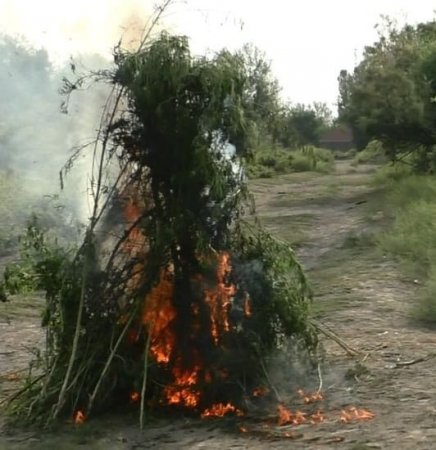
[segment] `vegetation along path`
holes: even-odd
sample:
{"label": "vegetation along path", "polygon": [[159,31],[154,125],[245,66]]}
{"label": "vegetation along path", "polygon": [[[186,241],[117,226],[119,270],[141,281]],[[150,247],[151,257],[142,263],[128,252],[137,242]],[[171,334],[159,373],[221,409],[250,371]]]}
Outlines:
{"label": "vegetation along path", "polygon": [[[0,440],[0,449],[84,448],[95,449],[258,449],[271,448],[320,449],[335,448],[355,450],[376,449],[435,449],[436,391],[433,352],[436,347],[436,332],[412,322],[410,312],[418,287],[415,280],[405,279],[394,262],[382,254],[375,246],[376,237],[389,223],[379,203],[380,191],[371,183],[375,167],[363,166],[353,167],[349,161],[337,161],[335,174],[301,173],[253,181],[250,186],[256,198],[258,212],[264,224],[279,237],[294,244],[311,280],[315,294],[314,312],[317,318],[351,347],[359,351],[359,356],[351,357],[336,342],[321,336],[326,353],[326,362],[321,372],[324,400],[315,406],[325,414],[325,422],[318,424],[305,424],[286,428],[286,437],[277,438],[277,427],[272,423],[268,432],[250,432],[250,424],[243,423],[248,432],[243,434],[233,421],[208,422],[195,419],[153,419],[142,436],[128,413],[121,424],[119,416],[97,419],[74,429],[70,427],[42,436],[40,432],[4,433]],[[16,303],[0,304],[0,340],[7,344],[0,358],[2,393],[9,392],[15,383],[12,372],[21,367],[26,357],[22,346],[31,335],[33,345],[38,338],[34,325],[37,320],[28,300],[16,299]],[[376,414],[372,420],[343,423],[340,419],[342,410],[353,407],[364,408]]]}

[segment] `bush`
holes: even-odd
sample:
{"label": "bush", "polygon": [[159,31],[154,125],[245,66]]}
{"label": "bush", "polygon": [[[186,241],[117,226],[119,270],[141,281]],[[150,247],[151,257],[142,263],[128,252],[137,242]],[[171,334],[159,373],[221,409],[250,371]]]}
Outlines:
{"label": "bush", "polygon": [[291,167],[294,172],[299,172],[310,171],[313,169],[313,165],[311,161],[307,156],[308,155],[300,154],[295,154],[292,159],[292,163]]}
{"label": "bush", "polygon": [[353,160],[353,165],[363,164],[370,163],[382,163],[386,162],[386,158],[384,150],[382,143],[376,140],[372,140],[374,141],[369,142],[366,148],[356,154]]}
{"label": "bush", "polygon": [[275,175],[296,172],[302,172],[311,171],[323,173],[327,173],[331,172],[334,166],[334,157],[331,151],[314,147],[308,147],[302,150],[287,150],[280,147],[276,148],[264,147],[257,150],[253,161],[248,164],[247,169],[247,173],[250,178],[269,178]]}

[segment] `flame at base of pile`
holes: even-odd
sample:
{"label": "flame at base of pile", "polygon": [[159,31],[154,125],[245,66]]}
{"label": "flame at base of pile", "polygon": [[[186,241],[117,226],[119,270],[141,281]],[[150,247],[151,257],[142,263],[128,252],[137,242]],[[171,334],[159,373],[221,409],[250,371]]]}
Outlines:
{"label": "flame at base of pile", "polygon": [[240,414],[241,410],[231,403],[231,397],[224,394],[231,383],[229,379],[229,366],[222,362],[228,356],[239,364],[240,357],[230,345],[231,339],[230,335],[236,331],[230,314],[236,310],[241,312],[242,318],[239,323],[250,320],[252,316],[250,297],[247,292],[239,291],[231,278],[232,268],[230,254],[224,251],[214,255],[206,262],[214,269],[207,275],[196,275],[191,281],[193,296],[187,304],[189,320],[182,321],[179,310],[175,306],[176,279],[173,267],[169,266],[161,271],[159,282],[150,290],[145,299],[141,322],[150,339],[149,356],[153,363],[156,371],[164,374],[168,381],[162,388],[160,404],[164,406],[175,406],[200,412],[206,417],[221,416],[229,413]]}

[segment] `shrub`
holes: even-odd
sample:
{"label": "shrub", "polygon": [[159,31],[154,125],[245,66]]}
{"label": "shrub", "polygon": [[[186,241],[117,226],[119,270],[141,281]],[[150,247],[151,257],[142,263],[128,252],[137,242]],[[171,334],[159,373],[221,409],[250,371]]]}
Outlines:
{"label": "shrub", "polygon": [[261,147],[255,153],[255,158],[247,165],[247,173],[250,178],[269,178],[275,175],[296,172],[314,171],[323,173],[327,173],[331,172],[334,166],[334,157],[331,151],[314,147],[310,147],[300,150],[289,150],[279,147]]}
{"label": "shrub", "polygon": [[366,148],[356,154],[353,160],[353,165],[363,164],[368,163],[381,163],[386,162],[386,159],[384,149],[382,143],[376,140],[372,140],[374,141],[369,142]]}
{"label": "shrub", "polygon": [[293,156],[291,166],[292,164],[292,170],[296,172],[300,172],[309,171],[313,170],[313,163],[310,158],[306,155],[302,153],[298,153],[296,152]]}

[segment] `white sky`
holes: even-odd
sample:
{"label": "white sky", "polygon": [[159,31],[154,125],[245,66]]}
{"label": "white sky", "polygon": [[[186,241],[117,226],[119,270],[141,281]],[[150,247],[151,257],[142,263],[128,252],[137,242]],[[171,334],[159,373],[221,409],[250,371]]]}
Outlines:
{"label": "white sky", "polygon": [[[190,35],[195,53],[224,47],[237,48],[250,41],[265,51],[272,64],[274,73],[282,86],[284,96],[294,102],[324,101],[330,104],[335,103],[337,95],[337,77],[341,68],[352,69],[359,57],[364,45],[372,43],[376,38],[375,25],[383,13],[403,22],[429,21],[435,17],[436,0],[202,0],[178,0],[164,21],[179,32]],[[146,20],[154,0],[0,0],[0,33],[21,34],[37,46],[44,46],[49,52],[53,60],[68,59],[71,54],[94,52],[108,55],[125,29],[136,23],[133,29],[138,30],[139,24]]]}

